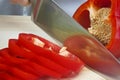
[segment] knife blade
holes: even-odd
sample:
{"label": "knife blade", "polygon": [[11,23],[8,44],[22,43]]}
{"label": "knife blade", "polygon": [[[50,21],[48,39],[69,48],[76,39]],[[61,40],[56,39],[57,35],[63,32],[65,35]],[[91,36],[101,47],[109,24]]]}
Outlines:
{"label": "knife blade", "polygon": [[110,52],[98,41],[91,35],[79,24],[72,18],[60,8],[58,4],[53,0],[34,0],[33,5],[34,3],[32,14],[32,18],[33,22],[41,28],[49,35],[59,42],[69,48],[67,49],[76,55],[91,68],[97,71],[102,74],[107,76],[110,77],[115,80],[119,80],[120,78],[119,73],[120,75],[120,62],[113,56],[111,52]]}

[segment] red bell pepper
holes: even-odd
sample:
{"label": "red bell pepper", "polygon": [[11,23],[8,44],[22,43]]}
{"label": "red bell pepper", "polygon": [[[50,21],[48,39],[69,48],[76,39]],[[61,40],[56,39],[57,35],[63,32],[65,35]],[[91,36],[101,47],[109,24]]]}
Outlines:
{"label": "red bell pepper", "polygon": [[[73,18],[79,23],[86,29],[87,29],[91,26],[91,22],[90,18],[91,14],[93,15],[99,10],[103,8],[110,8],[110,12],[108,16],[107,14],[107,21],[110,23],[111,27],[111,34],[109,42],[105,45],[106,48],[112,53],[113,53],[114,56],[118,58],[120,57],[120,4],[119,0],[89,0],[87,1],[80,6],[75,13],[74,12]],[[106,23],[105,20],[104,22]],[[102,30],[104,30],[103,28]],[[103,35],[102,33],[101,35]]]}
{"label": "red bell pepper", "polygon": [[[26,48],[32,51],[38,55],[48,58],[51,60],[52,60],[57,63],[63,66],[68,69],[72,70],[73,71],[79,71],[84,65],[84,63],[79,59],[75,56],[70,53],[71,52],[67,53],[70,55],[66,56],[63,56],[59,54],[60,49],[61,48],[51,42],[49,42],[49,41],[42,38],[36,35],[30,34],[21,33],[20,35],[19,33],[18,43],[22,45]],[[45,43],[45,47],[40,47],[40,46],[35,44],[35,40],[34,42],[33,39],[37,39]]]}

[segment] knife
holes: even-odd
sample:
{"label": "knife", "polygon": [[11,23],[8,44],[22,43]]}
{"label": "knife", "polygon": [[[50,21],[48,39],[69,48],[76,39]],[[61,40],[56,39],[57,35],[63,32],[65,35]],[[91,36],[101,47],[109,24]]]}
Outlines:
{"label": "knife", "polygon": [[113,56],[111,52],[110,52],[97,40],[91,35],[79,24],[72,18],[60,8],[58,4],[53,0],[33,0],[33,7],[32,16],[32,20],[36,25],[42,29],[49,35],[52,37],[60,43],[67,47],[69,51],[70,51],[74,54],[78,56],[88,67],[95,70],[100,73],[113,79],[114,80],[120,80],[120,64],[119,60],[118,60]]}

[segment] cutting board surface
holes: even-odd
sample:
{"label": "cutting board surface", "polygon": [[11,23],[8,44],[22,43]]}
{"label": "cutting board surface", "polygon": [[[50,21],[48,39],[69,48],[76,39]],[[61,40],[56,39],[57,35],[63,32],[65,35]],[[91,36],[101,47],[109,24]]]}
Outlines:
{"label": "cutting board surface", "polygon": [[[25,32],[28,33],[32,33],[43,37],[55,43],[57,42],[48,35],[41,29],[33,23],[30,16],[0,16],[0,49],[6,47],[7,47],[8,43],[8,40],[11,38],[17,38],[19,33]],[[85,67],[85,68],[82,69],[82,72],[81,70],[78,76],[76,76],[76,78],[68,79],[71,80],[108,80],[106,79],[105,79],[94,72]]]}

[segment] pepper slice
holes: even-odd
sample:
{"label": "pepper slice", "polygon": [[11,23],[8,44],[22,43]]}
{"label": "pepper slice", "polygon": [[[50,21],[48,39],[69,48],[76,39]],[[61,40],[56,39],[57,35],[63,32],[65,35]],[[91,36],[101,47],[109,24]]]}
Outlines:
{"label": "pepper slice", "polygon": [[[79,59],[75,56],[73,55],[69,52],[66,54],[68,54],[67,56],[63,56],[59,54],[60,49],[61,48],[51,42],[47,40],[43,39],[43,38],[36,35],[30,34],[21,33],[20,35],[19,33],[18,43],[22,45],[29,50],[30,50],[37,54],[38,55],[43,56],[50,59],[51,60],[65,67],[66,68],[76,72],[77,71],[81,70],[84,65],[84,63]],[[35,43],[39,43],[39,41],[41,41],[45,43],[45,45],[46,46],[42,47]],[[38,41],[35,41],[36,40]]]}
{"label": "pepper slice", "polygon": [[30,51],[28,51],[22,47],[21,47],[17,44],[17,40],[15,39],[10,39],[9,42],[9,49],[14,56],[16,56],[27,59],[36,63],[45,67],[58,73],[65,76],[71,73],[71,71],[56,63],[50,60],[48,59],[50,58],[46,58],[41,56],[35,55],[37,54]]}
{"label": "pepper slice", "polygon": [[3,80],[22,80],[18,78],[17,79],[14,75],[14,77],[10,75],[10,74],[5,72],[1,72],[0,75],[0,79]]}
{"label": "pepper slice", "polygon": [[[86,29],[102,43],[103,43],[108,50],[117,58],[119,58],[120,56],[120,50],[119,52],[120,48],[120,23],[119,25],[120,19],[120,12],[119,8],[120,10],[120,5],[119,0],[89,0],[87,1],[80,6],[75,13],[74,12],[73,18]],[[93,26],[95,27],[92,27]]]}
{"label": "pepper slice", "polygon": [[22,58],[18,58],[12,55],[11,54],[8,49],[9,48],[4,48],[6,49],[2,49],[0,52],[0,57],[1,55],[0,62],[1,62],[7,65],[14,67],[16,67],[26,72],[31,73],[37,76],[41,77],[44,75],[40,73],[39,73],[33,69],[33,68],[26,64],[28,63],[31,62],[26,59]]}
{"label": "pepper slice", "polygon": [[[45,67],[34,62],[27,59],[21,58],[16,58],[12,56],[10,56],[7,48],[4,49],[0,51],[0,56],[2,56],[2,60],[0,57],[0,62],[4,63],[6,65],[1,64],[3,65],[0,65],[1,68],[0,69],[2,68],[2,70],[4,70],[8,71],[13,75],[18,77],[23,78],[28,80],[27,77],[31,79],[29,80],[36,80],[42,77],[46,77],[47,75],[47,77],[60,78],[61,76],[62,75]],[[29,77],[27,76],[32,75]],[[27,68],[26,70],[24,69]],[[31,70],[33,69],[34,71]],[[22,73],[24,74],[21,74]]]}

